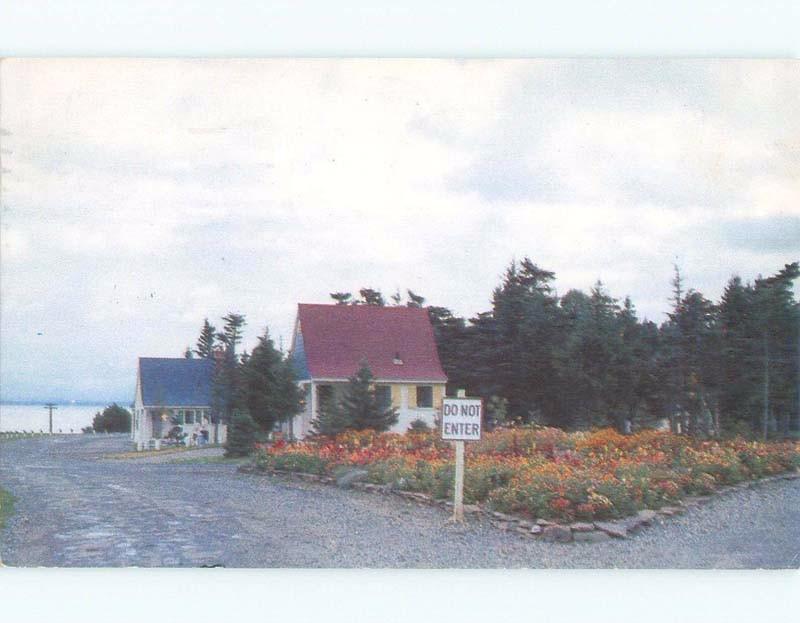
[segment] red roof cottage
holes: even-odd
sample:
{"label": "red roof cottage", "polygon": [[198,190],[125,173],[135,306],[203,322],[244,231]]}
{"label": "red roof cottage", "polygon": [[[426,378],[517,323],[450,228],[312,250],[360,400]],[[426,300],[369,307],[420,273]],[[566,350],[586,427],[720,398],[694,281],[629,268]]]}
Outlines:
{"label": "red roof cottage", "polygon": [[356,373],[362,360],[366,360],[374,377],[378,398],[385,404],[397,407],[399,418],[392,431],[405,432],[414,420],[420,419],[432,426],[436,409],[441,407],[447,379],[439,360],[432,327],[426,309],[395,307],[299,304],[292,343],[291,356],[299,382],[305,393],[306,410],[287,423],[283,428],[288,435],[301,439],[309,432],[312,421],[326,402],[338,400],[348,378]]}

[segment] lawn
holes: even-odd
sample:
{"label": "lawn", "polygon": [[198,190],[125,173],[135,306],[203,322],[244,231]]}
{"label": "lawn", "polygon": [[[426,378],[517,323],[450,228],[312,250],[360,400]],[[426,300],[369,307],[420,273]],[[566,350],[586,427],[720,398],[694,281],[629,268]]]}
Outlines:
{"label": "lawn", "polygon": [[179,454],[190,453],[215,448],[221,447],[220,444],[208,444],[201,446],[165,446],[158,450],[149,450],[137,451],[135,450],[104,455],[103,458],[112,459],[135,459],[174,454]]}
{"label": "lawn", "polygon": [[[694,439],[659,431],[645,431],[625,436],[610,430],[568,433],[555,428],[527,427],[485,433],[481,442],[467,443],[465,485],[465,501],[520,516],[564,521],[604,519],[626,516],[645,508],[655,509],[674,504],[687,495],[709,495],[720,487],[800,468],[800,442],[761,443],[738,439],[723,441]],[[362,431],[294,444],[281,442],[259,448],[253,461],[256,468],[267,471],[278,470],[331,475],[344,466],[361,466],[368,472],[367,481],[447,499],[453,492],[454,454],[452,444],[440,440],[437,432],[397,434]]]}
{"label": "lawn", "polygon": [[0,530],[4,527],[6,518],[13,512],[13,505],[14,499],[8,491],[0,487]]}

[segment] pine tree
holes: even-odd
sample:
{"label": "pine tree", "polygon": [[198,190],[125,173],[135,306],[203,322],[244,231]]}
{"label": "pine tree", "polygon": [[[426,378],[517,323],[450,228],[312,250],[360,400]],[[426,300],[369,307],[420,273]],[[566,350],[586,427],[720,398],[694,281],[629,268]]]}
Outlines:
{"label": "pine tree", "polygon": [[225,457],[243,457],[252,453],[255,446],[257,426],[252,417],[246,412],[238,412],[232,417],[225,446]]}
{"label": "pine tree", "polygon": [[353,428],[352,424],[347,414],[343,413],[339,405],[334,403],[319,406],[318,414],[312,422],[312,435],[327,436],[335,436]]}
{"label": "pine tree", "polygon": [[385,306],[385,301],[381,292],[371,288],[363,288],[359,290],[361,298],[356,304],[361,304],[381,307]]}
{"label": "pine tree", "polygon": [[225,324],[222,332],[216,335],[217,339],[235,354],[236,348],[241,341],[242,337],[242,331],[246,323],[245,315],[230,312],[222,318]]}
{"label": "pine tree", "polygon": [[792,289],[793,283],[800,275],[800,262],[785,265],[781,271],[771,277],[757,279],[754,285],[754,308],[756,312],[756,330],[761,342],[762,373],[761,424],[763,440],[767,439],[771,421],[781,422],[784,433],[789,431],[792,412],[798,403],[797,393],[800,389],[797,385],[798,373],[798,335],[800,319],[797,312],[798,308],[794,301]]}
{"label": "pine tree", "polygon": [[558,395],[553,386],[555,371],[553,367],[553,351],[559,340],[559,334],[555,330],[559,323],[559,311],[550,283],[554,278],[554,273],[541,269],[526,257],[519,265],[513,260],[505,274],[502,285],[494,291],[492,315],[496,324],[494,362],[494,373],[500,386],[498,394],[508,399],[510,418],[527,422],[534,418],[540,418],[552,424],[558,424]]}
{"label": "pine tree", "polygon": [[259,339],[259,342],[250,355],[242,364],[241,371],[242,403],[261,430],[267,432],[271,431],[276,423],[284,421],[300,412],[302,408],[300,391],[296,383],[291,365],[275,347],[267,329]]}
{"label": "pine tree", "polygon": [[739,277],[733,277],[728,283],[723,293],[719,308],[721,377],[720,408],[720,416],[722,428],[728,431],[741,431],[743,427],[753,428],[753,413],[760,385],[760,375],[756,372],[760,358],[757,352],[757,343],[754,308],[754,293],[751,284],[744,285]]}
{"label": "pine tree", "polygon": [[337,305],[347,305],[352,303],[352,294],[348,292],[336,292],[334,293],[330,293],[330,297],[335,300]]}
{"label": "pine tree", "polygon": [[230,422],[233,413],[241,407],[242,401],[241,374],[241,363],[236,353],[236,348],[242,338],[242,330],[246,323],[246,318],[242,314],[230,313],[223,317],[225,324],[223,332],[217,334],[217,339],[225,346],[221,356],[216,357],[212,391],[213,415],[215,421]]}
{"label": "pine tree", "polygon": [[209,319],[205,317],[203,326],[194,351],[200,358],[208,358],[212,357],[215,345],[216,333],[216,328],[210,324]]}
{"label": "pine tree", "polygon": [[408,288],[406,291],[408,299],[407,303],[407,307],[420,308],[425,304],[425,298],[417,294]]}
{"label": "pine tree", "polygon": [[397,410],[393,407],[383,409],[378,403],[373,385],[373,377],[367,362],[363,361],[357,373],[349,379],[342,399],[339,408],[349,421],[351,426],[356,430],[372,429],[380,432],[388,430],[398,419]]}

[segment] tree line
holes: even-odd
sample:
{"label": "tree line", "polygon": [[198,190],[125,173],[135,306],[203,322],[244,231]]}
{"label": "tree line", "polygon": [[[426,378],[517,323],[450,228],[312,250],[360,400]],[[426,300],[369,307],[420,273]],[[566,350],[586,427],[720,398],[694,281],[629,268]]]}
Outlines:
{"label": "tree line", "polygon": [[486,400],[490,422],[539,423],[572,430],[611,425],[622,431],[668,422],[672,431],[701,436],[736,434],[789,436],[800,431],[800,309],[791,289],[800,272],[798,261],[787,265],[773,275],[746,284],[736,275],[729,280],[719,302],[714,303],[697,290],[686,288],[680,270],[675,266],[671,304],[666,320],[660,324],[638,318],[631,298],[614,299],[599,280],[588,293],[574,288],[559,297],[554,288],[555,274],[526,258],[511,262],[492,295],[490,308],[466,320],[445,307],[426,305],[422,295],[407,289],[405,301],[398,291],[387,302],[380,290],[362,287],[357,297],[348,292],[331,292],[331,299],[342,305],[404,305],[427,309],[433,326],[440,358],[452,389],[461,388]]}

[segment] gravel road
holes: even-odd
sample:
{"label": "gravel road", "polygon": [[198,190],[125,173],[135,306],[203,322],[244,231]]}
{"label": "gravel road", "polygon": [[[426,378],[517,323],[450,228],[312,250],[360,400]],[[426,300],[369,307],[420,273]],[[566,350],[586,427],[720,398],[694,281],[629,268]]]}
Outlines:
{"label": "gravel road", "polygon": [[398,498],[264,476],[237,473],[234,464],[164,463],[103,459],[103,455],[128,449],[126,436],[37,438],[0,443],[0,483],[16,497],[16,511],[0,536],[0,555],[7,566],[110,566],[353,567],[470,568],[475,567],[598,568],[800,568],[800,480],[778,481],[727,494],[682,516],[665,519],[632,538],[596,544],[550,544],[499,531],[486,522],[472,519],[465,527],[448,524],[445,510],[413,504]]}

